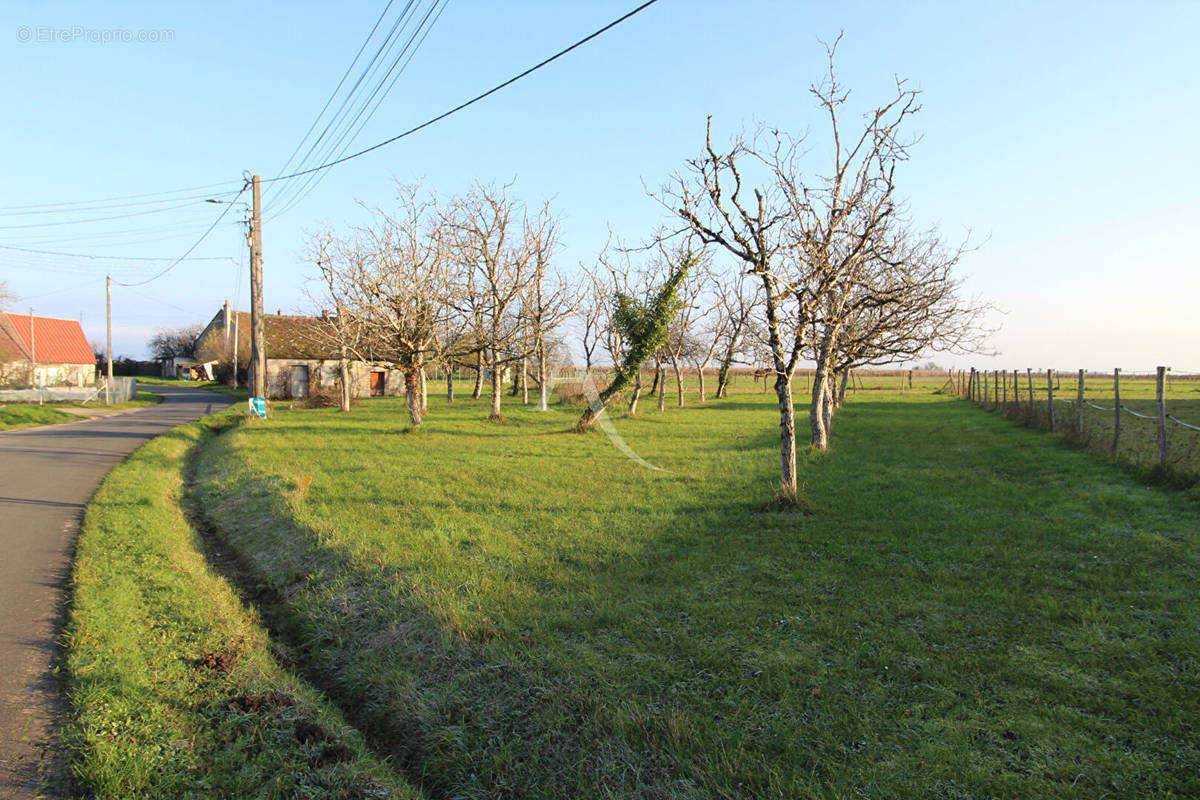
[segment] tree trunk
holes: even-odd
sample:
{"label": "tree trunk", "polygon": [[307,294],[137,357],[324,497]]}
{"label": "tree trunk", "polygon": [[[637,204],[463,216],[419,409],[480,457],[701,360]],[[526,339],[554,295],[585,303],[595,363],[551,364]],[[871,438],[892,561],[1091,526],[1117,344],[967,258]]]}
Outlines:
{"label": "tree trunk", "polygon": [[472,395],[473,399],[479,399],[482,392],[484,372],[484,354],[482,348],[476,352],[476,377]]}
{"label": "tree trunk", "polygon": [[636,374],[634,381],[634,387],[628,409],[628,413],[630,417],[636,416],[638,403],[642,389],[641,370],[639,369]]}
{"label": "tree trunk", "polygon": [[699,386],[699,402],[704,403],[706,401],[704,366],[698,366],[697,370]]}
{"label": "tree trunk", "polygon": [[538,372],[539,394],[538,411],[548,411],[549,376],[546,367],[545,348],[544,343],[539,342],[538,349]]}
{"label": "tree trunk", "polygon": [[447,401],[449,403],[453,403],[455,398],[454,373],[454,365],[450,363],[446,365],[446,379]]}
{"label": "tree trunk", "polygon": [[790,376],[786,374],[783,369],[779,369],[776,376],[775,387],[780,409],[781,473],[781,491],[786,496],[796,497],[798,490],[796,464],[796,447],[795,414]]}
{"label": "tree trunk", "polygon": [[419,380],[417,367],[409,366],[404,370],[406,403],[409,413],[410,425],[414,428],[420,428],[422,421],[419,393]]}
{"label": "tree trunk", "polygon": [[677,361],[673,357],[672,362],[673,371],[675,376],[677,387],[677,406],[681,408],[685,405],[684,400],[684,396],[682,380],[682,372]]}
{"label": "tree trunk", "polygon": [[660,364],[656,366],[656,376],[659,389],[659,393],[657,397],[657,410],[661,412],[665,410],[665,367]]}
{"label": "tree trunk", "polygon": [[831,361],[838,332],[832,329],[827,329],[822,338],[817,354],[817,363],[813,378],[810,409],[811,444],[816,450],[827,451],[829,447],[829,431],[826,421],[825,401],[831,395],[829,390]]}
{"label": "tree trunk", "polygon": [[420,409],[422,414],[428,412],[427,379],[423,362],[418,369],[418,378],[420,402]]}
{"label": "tree trunk", "polygon": [[528,377],[528,357],[522,357],[521,364],[521,382],[522,404],[527,406],[529,402]]}
{"label": "tree trunk", "polygon": [[837,398],[836,403],[836,407],[840,409],[844,406],[850,370],[847,368],[841,371]]}
{"label": "tree trunk", "polygon": [[661,367],[656,362],[653,383],[648,396],[656,396],[656,394],[660,389]]}
{"label": "tree trunk", "polygon": [[727,397],[729,379],[729,375],[731,364],[731,360],[723,360],[718,372],[718,382],[716,394],[716,399],[723,399]]}
{"label": "tree trunk", "polygon": [[500,370],[500,364],[497,356],[493,353],[490,366],[492,371],[491,383],[492,389],[490,416],[491,419],[499,419],[501,415],[502,378]]}
{"label": "tree trunk", "polygon": [[835,410],[834,399],[834,390],[835,382],[831,375],[831,379],[827,381],[824,388],[823,407],[824,423],[827,437],[831,437]]}
{"label": "tree trunk", "polygon": [[340,392],[340,410],[344,412],[349,412],[351,403],[351,391],[349,361],[343,357],[340,362],[340,377],[341,381]]}

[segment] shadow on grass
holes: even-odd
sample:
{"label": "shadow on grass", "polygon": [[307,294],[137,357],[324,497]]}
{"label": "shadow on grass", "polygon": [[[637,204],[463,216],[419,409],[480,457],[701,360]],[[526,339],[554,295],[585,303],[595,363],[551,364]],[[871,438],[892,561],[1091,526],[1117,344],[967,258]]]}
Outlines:
{"label": "shadow on grass", "polygon": [[[742,412],[721,429],[688,428],[688,447],[712,449],[697,478],[648,484],[611,467],[621,480],[585,490],[597,540],[618,539],[627,549],[530,537],[554,568],[539,568],[525,555],[491,555],[467,533],[447,531],[439,555],[468,562],[473,574],[451,596],[471,613],[451,614],[427,580],[443,578],[415,549],[422,523],[405,515],[405,481],[422,476],[420,453],[391,495],[373,498],[379,507],[396,502],[395,538],[414,541],[412,558],[388,560],[371,548],[346,544],[354,502],[326,529],[297,521],[295,492],[284,477],[254,474],[226,436],[201,453],[192,483],[197,504],[244,557],[255,579],[274,593],[266,611],[309,675],[437,794],[464,796],[590,797],[846,796],[865,786],[893,796],[928,796],[947,781],[972,792],[1030,796],[1069,796],[1121,790],[1184,792],[1200,787],[1185,767],[1200,755],[1188,722],[1200,709],[1186,674],[1200,647],[1194,603],[1198,515],[1056,440],[951,402],[856,403],[841,411],[831,454],[802,458],[802,475],[820,510],[813,516],[764,512],[779,452],[771,406],[726,401],[701,408]],[[528,503],[454,499],[473,518],[519,533],[536,524],[552,526],[554,514],[535,515],[544,493]],[[493,474],[492,486],[516,479],[490,460],[469,466]],[[509,586],[512,604],[494,608],[485,585]],[[445,496],[489,490],[484,482],[443,485]]]}

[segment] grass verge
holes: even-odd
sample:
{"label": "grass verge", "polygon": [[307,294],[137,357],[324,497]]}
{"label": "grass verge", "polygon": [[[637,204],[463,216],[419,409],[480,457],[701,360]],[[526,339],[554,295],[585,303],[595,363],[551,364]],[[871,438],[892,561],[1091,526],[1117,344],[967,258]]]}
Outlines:
{"label": "grass verge", "polygon": [[206,562],[201,542],[179,507],[188,450],[213,435],[211,419],[172,430],[145,445],[109,475],[87,508],[78,542],[65,644],[68,693],[73,714],[64,735],[79,786],[90,797],[210,798],[417,798],[421,796],[369,753],[358,734],[308,686],[285,670],[272,654],[270,642],[255,616]]}
{"label": "grass verge", "polygon": [[1200,794],[1200,608],[1192,601],[1200,586],[1200,509],[1186,497],[1149,488],[1126,470],[948,397],[877,391],[841,411],[833,453],[803,456],[800,471],[811,513],[780,513],[763,506],[777,487],[777,418],[770,395],[734,394],[728,400],[616,421],[628,446],[666,472],[648,471],[622,456],[602,435],[569,435],[575,409],[539,413],[509,404],[510,426],[488,424],[483,402],[434,402],[419,437],[403,436],[404,404],[389,398],[365,401],[354,411],[287,411],[214,440],[198,454],[195,491],[222,534],[276,598],[273,623],[311,675],[434,795],[460,797],[1019,797],[1190,796]]}
{"label": "grass verge", "polygon": [[63,412],[52,406],[21,403],[6,403],[0,405],[0,430],[5,430],[42,425],[55,424],[78,420],[80,417]]}

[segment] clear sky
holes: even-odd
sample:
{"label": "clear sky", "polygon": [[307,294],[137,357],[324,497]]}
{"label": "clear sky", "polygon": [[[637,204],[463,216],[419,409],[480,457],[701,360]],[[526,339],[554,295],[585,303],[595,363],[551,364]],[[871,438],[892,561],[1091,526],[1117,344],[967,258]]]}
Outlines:
{"label": "clear sky", "polygon": [[[759,121],[821,141],[825,130],[806,90],[824,71],[823,41],[844,33],[838,69],[859,110],[885,97],[896,75],[922,90],[923,109],[909,131],[922,137],[898,181],[915,219],[956,242],[969,232],[982,245],[962,262],[970,292],[1002,307],[995,359],[934,356],[942,365],[1143,370],[1159,364],[1200,372],[1200,228],[1195,222],[1193,145],[1200,122],[1200,73],[1194,53],[1200,2],[817,3],[770,0],[664,0],[530,78],[427,130],[334,169],[294,208],[268,192],[264,242],[267,310],[305,308],[305,241],[320,225],[349,226],[392,199],[394,181],[419,182],[445,196],[463,191],[474,181],[515,182],[512,194],[533,204],[549,199],[563,221],[562,268],[593,260],[611,229],[637,241],[664,219],[660,205],[646,195],[700,149],[708,114],[719,141]],[[170,262],[133,260],[181,256],[222,209],[203,200],[239,185],[243,171],[277,176],[386,5],[384,0],[273,3],[9,2],[0,7],[0,148],[0,247],[0,268],[22,311],[81,319],[91,340],[104,340],[104,273],[127,283],[149,278]],[[459,104],[633,8],[636,1],[449,0],[432,30],[354,145],[371,145]],[[208,321],[226,298],[248,308],[247,254],[237,208],[193,254],[166,276],[141,287],[114,289],[114,352],[137,357],[156,328]],[[137,206],[102,203],[87,211],[25,207],[167,191],[216,183],[224,186],[151,198],[180,201]],[[88,259],[25,251],[29,249],[121,257]]]}

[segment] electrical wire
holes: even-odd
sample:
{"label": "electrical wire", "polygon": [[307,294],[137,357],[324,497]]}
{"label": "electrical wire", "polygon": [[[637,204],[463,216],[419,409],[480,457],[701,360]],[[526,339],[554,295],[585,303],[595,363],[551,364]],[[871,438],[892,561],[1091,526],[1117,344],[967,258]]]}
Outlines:
{"label": "electrical wire", "polygon": [[248,182],[233,200],[225,205],[221,213],[216,219],[205,231],[183,254],[164,269],[150,278],[142,281],[130,283],[114,282],[121,286],[130,288],[144,285],[152,282],[166,275],[189,256],[207,237],[218,226],[241,195],[249,186]]}
{"label": "electrical wire", "polygon": [[[415,0],[408,0],[395,21],[368,61],[364,65],[360,73],[334,112],[329,118],[321,132],[312,142],[304,155],[296,165],[296,170],[304,167],[333,127],[339,122],[352,98],[357,94],[364,81],[372,74],[381,56],[388,50],[396,33],[409,14]],[[269,197],[276,187],[268,186],[265,194]],[[360,53],[370,43],[370,35],[360,49]],[[346,72],[352,71],[358,55]],[[378,26],[372,29],[372,35]],[[286,172],[286,167],[279,171]]]}
{"label": "electrical wire", "polygon": [[356,64],[388,12],[395,0],[389,0],[357,52],[354,58],[348,66],[339,81],[322,108],[281,169],[281,173],[287,170],[305,142],[311,134],[341,89]]}
{"label": "electrical wire", "polygon": [[[416,0],[409,0],[378,49],[321,133],[296,166],[297,171],[312,163],[322,163],[330,159],[354,127],[409,48],[416,34],[428,19],[428,13],[397,55],[392,57],[393,50],[401,39],[401,35],[408,27]],[[290,208],[294,201],[314,179],[310,178],[297,189],[293,186],[284,186],[282,194],[294,189],[290,197],[283,201]],[[360,105],[354,98],[365,82],[374,83],[371,92]],[[391,60],[382,77],[376,81],[375,77],[384,62]],[[331,140],[321,147],[326,135],[331,135]],[[268,208],[275,203],[276,198],[272,198]],[[268,190],[276,188],[268,185]]]}
{"label": "electrical wire", "polygon": [[[0,245],[0,249],[40,254],[96,260],[145,261],[171,261],[171,257],[143,257],[121,256],[75,253],[19,247],[4,245]],[[232,261],[232,257],[196,257],[185,260],[196,261]]]}
{"label": "electrical wire", "polygon": [[[158,197],[170,194],[178,194],[225,186],[236,185],[236,182],[225,181],[217,183],[164,191],[111,197],[92,200],[28,205],[0,207],[0,212],[17,211],[29,209],[54,208],[81,205],[97,205],[114,201],[119,201],[150,197]],[[170,202],[173,200],[166,200],[162,202]]]}
{"label": "electrical wire", "polygon": [[[423,18],[374,90],[361,107],[346,129],[327,152],[331,155],[338,146],[342,146],[336,157],[344,156],[382,105],[421,47],[448,4],[449,0],[434,0]],[[321,172],[310,175],[281,210],[271,215],[272,219],[282,216],[304,200],[321,183],[328,172]],[[370,104],[385,82],[387,86],[377,100]],[[399,69],[394,69],[406,52],[408,55]]]}
{"label": "electrical wire", "polygon": [[160,213],[176,211],[196,205],[192,200],[181,204],[164,208],[145,210],[110,216],[50,222],[0,226],[0,230],[19,230],[50,227],[56,227],[65,225],[84,224],[117,220]]}
{"label": "electrical wire", "polygon": [[658,0],[648,0],[636,8],[571,45],[507,80],[443,113],[397,135],[364,149],[321,165],[289,174],[268,179],[262,182],[277,182],[296,178],[336,166],[372,152],[409,136],[457,113],[515,83],[592,40],[658,2]]}

